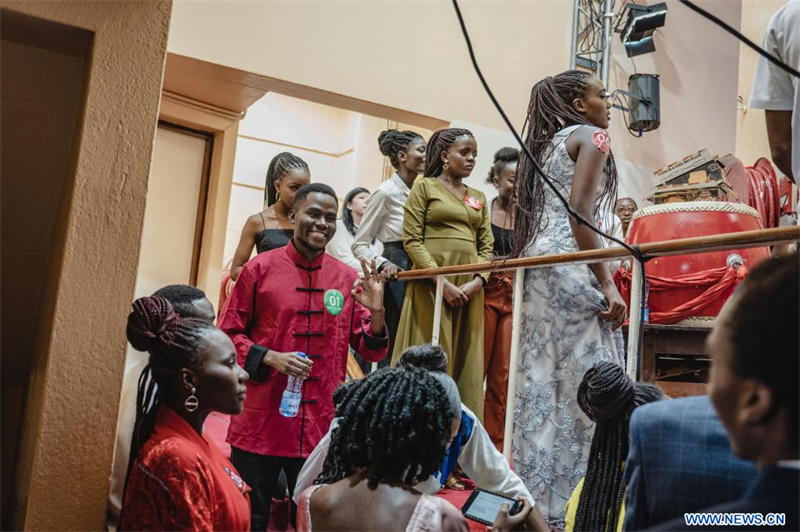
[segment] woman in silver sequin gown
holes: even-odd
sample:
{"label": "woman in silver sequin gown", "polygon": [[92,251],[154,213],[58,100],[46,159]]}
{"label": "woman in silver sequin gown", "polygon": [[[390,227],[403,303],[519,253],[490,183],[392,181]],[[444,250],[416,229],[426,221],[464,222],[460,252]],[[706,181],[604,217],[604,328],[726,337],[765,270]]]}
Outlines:
{"label": "woman in silver sequin gown", "polygon": [[[625,318],[625,306],[614,285],[607,264],[595,265],[570,265],[526,270],[520,352],[517,368],[516,400],[512,449],[514,468],[537,500],[537,506],[550,525],[563,529],[564,507],[572,491],[585,472],[594,427],[577,404],[577,389],[585,372],[597,362],[606,361],[624,364],[623,337],[617,327]],[[616,193],[616,171],[607,141],[608,109],[602,82],[588,74],[571,71],[538,83],[532,94],[527,145],[569,200],[571,207],[588,220],[594,220],[605,199],[613,201]],[[604,247],[603,240],[586,228],[572,223],[563,205],[549,188],[545,188],[528,160],[517,178],[518,216],[528,215],[527,224],[517,225],[518,237],[534,234],[528,241],[514,241],[517,256],[534,256],[573,252]],[[554,124],[541,117],[542,113],[561,119]],[[537,226],[535,213],[543,214]]]}

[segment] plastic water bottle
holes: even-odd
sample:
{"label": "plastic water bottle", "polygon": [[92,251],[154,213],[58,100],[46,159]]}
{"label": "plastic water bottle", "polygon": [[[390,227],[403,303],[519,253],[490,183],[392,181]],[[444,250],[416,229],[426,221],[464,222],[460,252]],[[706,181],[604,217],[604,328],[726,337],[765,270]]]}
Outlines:
{"label": "plastic water bottle", "polygon": [[[284,390],[279,408],[279,413],[285,417],[296,417],[299,411],[299,407],[302,399],[302,388],[303,380],[297,377],[289,376],[286,389]],[[303,358],[307,358],[306,354],[302,352],[296,353]]]}

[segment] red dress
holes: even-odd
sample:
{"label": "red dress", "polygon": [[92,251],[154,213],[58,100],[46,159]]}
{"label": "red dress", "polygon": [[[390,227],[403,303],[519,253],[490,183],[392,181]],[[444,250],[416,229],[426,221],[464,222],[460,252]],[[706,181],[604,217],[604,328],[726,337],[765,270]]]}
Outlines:
{"label": "red dress", "polygon": [[[345,379],[349,344],[366,361],[380,361],[388,353],[388,334],[376,338],[371,332],[369,311],[353,299],[351,292],[354,283],[359,276],[352,268],[325,253],[310,262],[298,252],[292,242],[285,247],[259,254],[246,264],[240,274],[217,325],[230,336],[236,346],[238,361],[250,375],[246,384],[248,389],[243,414],[232,417],[227,440],[233,447],[259,455],[306,458],[326,433],[333,418],[332,393]],[[260,363],[267,349],[279,352],[304,352],[315,363],[303,386],[300,413],[292,419],[279,415],[281,396],[287,385],[288,376]]]}
{"label": "red dress", "polygon": [[126,494],[120,530],[250,531],[250,512],[249,489],[233,466],[212,443],[199,434],[180,416],[168,407],[161,405],[154,432],[141,450],[131,470]]}

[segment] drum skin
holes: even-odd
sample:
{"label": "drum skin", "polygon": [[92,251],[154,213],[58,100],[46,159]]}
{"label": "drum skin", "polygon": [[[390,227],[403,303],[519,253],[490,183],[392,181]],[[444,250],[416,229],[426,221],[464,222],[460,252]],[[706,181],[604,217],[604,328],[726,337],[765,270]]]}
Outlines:
{"label": "drum skin", "polygon": [[[744,204],[721,202],[687,202],[652,206],[641,209],[634,214],[626,239],[629,243],[638,244],[762,229],[763,225],[758,211]],[[768,247],[731,250],[655,258],[645,264],[647,276],[670,278],[726,266],[726,261],[731,254],[739,255],[748,270],[771,255]],[[649,293],[648,304],[651,313],[669,311],[703,293],[705,288],[683,288]],[[697,315],[680,323],[687,325],[702,325],[713,320],[718,314],[724,303],[733,291],[734,287],[724,292],[718,299],[699,311]]]}

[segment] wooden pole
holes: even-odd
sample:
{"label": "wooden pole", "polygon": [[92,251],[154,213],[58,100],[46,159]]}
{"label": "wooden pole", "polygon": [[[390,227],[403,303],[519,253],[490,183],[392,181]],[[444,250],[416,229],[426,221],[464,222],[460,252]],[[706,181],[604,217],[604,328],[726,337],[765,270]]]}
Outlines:
{"label": "wooden pole", "polygon": [[632,380],[637,381],[637,377],[639,360],[639,337],[641,328],[644,324],[640,321],[641,313],[641,307],[644,303],[644,295],[641,289],[642,272],[643,266],[638,260],[631,260],[631,266],[632,270],[631,275],[631,289],[629,315],[629,320],[626,368],[628,374]]}
{"label": "wooden pole", "polygon": [[522,323],[522,304],[524,289],[525,268],[517,268],[515,273],[512,318],[512,335],[510,353],[509,372],[505,418],[503,450],[504,455],[510,462],[512,449],[513,428],[516,392],[516,381]]}
{"label": "wooden pole", "polygon": [[443,284],[446,277],[439,275],[436,279],[435,303],[432,335],[431,344],[437,346],[439,345],[441,325],[441,318],[443,299]]}
{"label": "wooden pole", "polygon": [[[800,241],[800,225],[690,238],[660,242],[642,244],[638,247],[641,253],[652,257],[749,248]],[[516,269],[520,267],[538,268],[561,264],[587,264],[622,260],[631,256],[629,251],[617,246],[603,249],[505,260],[499,261],[400,272],[397,278],[401,280],[411,280],[432,278],[442,274],[447,276]]]}

